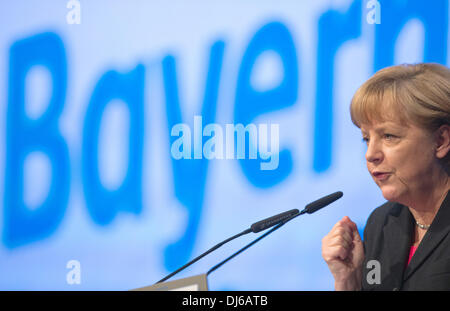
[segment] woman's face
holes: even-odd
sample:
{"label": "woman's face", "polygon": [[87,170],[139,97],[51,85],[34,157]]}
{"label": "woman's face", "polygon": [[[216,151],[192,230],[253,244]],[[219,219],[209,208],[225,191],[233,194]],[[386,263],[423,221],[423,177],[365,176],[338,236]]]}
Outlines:
{"label": "woman's face", "polygon": [[403,202],[408,201],[411,195],[430,188],[435,181],[436,177],[435,171],[440,169],[436,153],[437,142],[433,134],[428,132],[423,129],[411,124],[405,125],[391,121],[384,121],[371,124],[365,124],[361,126],[363,138],[367,145],[366,159],[367,163],[367,167],[373,179],[380,188],[385,199],[390,201]]}

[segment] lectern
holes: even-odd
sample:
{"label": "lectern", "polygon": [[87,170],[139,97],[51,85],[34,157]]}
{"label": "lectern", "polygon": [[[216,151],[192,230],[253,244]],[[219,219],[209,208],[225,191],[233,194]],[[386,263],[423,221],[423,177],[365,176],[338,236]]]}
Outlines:
{"label": "lectern", "polygon": [[153,285],[135,289],[133,291],[208,291],[207,278],[207,273],[202,274],[177,280],[159,283]]}

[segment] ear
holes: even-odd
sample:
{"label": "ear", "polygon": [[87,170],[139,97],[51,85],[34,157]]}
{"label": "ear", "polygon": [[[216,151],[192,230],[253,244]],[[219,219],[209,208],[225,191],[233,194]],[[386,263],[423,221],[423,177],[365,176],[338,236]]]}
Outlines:
{"label": "ear", "polygon": [[450,125],[444,124],[436,131],[437,146],[436,151],[436,157],[440,159],[442,159],[446,157],[450,150]]}

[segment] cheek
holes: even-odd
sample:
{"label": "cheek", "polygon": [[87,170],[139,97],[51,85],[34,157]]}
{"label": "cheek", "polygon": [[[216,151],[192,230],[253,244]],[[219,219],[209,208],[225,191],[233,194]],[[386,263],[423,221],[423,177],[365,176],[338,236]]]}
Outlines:
{"label": "cheek", "polygon": [[418,145],[413,148],[398,150],[393,151],[386,156],[386,164],[390,166],[398,177],[411,178],[418,178],[423,175],[428,175],[433,164],[435,160],[434,154],[426,147]]}

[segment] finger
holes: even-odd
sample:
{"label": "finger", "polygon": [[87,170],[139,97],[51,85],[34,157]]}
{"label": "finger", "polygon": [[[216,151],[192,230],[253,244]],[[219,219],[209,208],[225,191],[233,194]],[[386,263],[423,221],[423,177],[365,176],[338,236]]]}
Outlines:
{"label": "finger", "polygon": [[333,251],[334,257],[335,258],[339,259],[343,261],[348,257],[348,253],[349,253],[348,249],[344,247],[341,245],[334,247],[331,250]]}
{"label": "finger", "polygon": [[334,238],[338,236],[342,237],[344,239],[348,242],[350,243],[353,242],[353,236],[352,232],[347,229],[349,228],[339,227],[338,227],[332,236]]}
{"label": "finger", "polygon": [[356,231],[357,229],[357,225],[347,216],[346,216],[340,221],[342,225],[346,226],[348,228],[352,231]]}
{"label": "finger", "polygon": [[329,262],[335,260],[340,260],[345,261],[348,256],[349,250],[344,247],[340,245],[329,247],[323,251],[322,256],[326,262]]}
{"label": "finger", "polygon": [[349,251],[353,249],[355,243],[353,242],[349,242],[345,240],[341,237],[337,237],[333,239],[326,242],[322,244],[322,248],[323,252],[328,252],[328,251],[337,247],[341,247],[344,248]]}
{"label": "finger", "polygon": [[341,236],[336,236],[329,241],[328,246],[330,247],[337,246],[341,246],[347,249],[351,249],[352,247],[353,241],[351,240],[349,240],[340,235]]}
{"label": "finger", "polygon": [[342,236],[346,241],[351,242],[353,241],[353,235],[349,228],[345,226],[341,225],[337,226],[328,234],[329,240],[332,240],[339,236]]}

